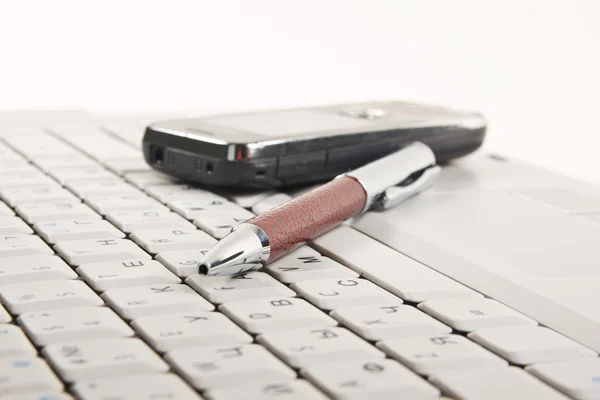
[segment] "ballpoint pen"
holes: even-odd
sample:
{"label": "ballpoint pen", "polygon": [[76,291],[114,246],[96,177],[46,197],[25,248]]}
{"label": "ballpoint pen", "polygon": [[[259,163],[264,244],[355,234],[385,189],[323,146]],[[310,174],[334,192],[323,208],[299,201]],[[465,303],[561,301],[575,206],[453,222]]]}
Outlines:
{"label": "ballpoint pen", "polygon": [[387,209],[431,187],[439,174],[440,168],[436,163],[433,151],[423,143],[416,142],[400,150],[357,169],[341,175],[329,182],[292,200],[254,217],[242,223],[207,252],[200,263],[199,273],[209,275],[233,275],[256,269],[281,257],[339,225],[346,220],[372,209]]}

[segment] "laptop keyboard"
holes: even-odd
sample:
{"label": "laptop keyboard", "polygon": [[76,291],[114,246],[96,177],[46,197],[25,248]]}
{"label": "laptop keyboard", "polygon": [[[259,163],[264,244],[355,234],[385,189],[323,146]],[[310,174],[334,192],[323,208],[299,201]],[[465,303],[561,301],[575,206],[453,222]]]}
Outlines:
{"label": "laptop keyboard", "polygon": [[361,241],[372,240],[346,226],[339,228],[353,249],[351,257],[339,247],[318,240],[312,248],[306,246],[258,271],[234,277],[209,277],[197,275],[197,265],[203,254],[235,225],[290,198],[289,194],[272,192],[226,195],[188,186],[148,168],[137,146],[140,132],[120,136],[92,127],[71,126],[64,129],[5,131],[0,143],[0,399],[69,399],[73,397],[87,400],[190,399],[429,399],[446,398],[469,399],[600,399],[600,361],[597,354],[519,313],[388,248],[373,256],[360,253]]}

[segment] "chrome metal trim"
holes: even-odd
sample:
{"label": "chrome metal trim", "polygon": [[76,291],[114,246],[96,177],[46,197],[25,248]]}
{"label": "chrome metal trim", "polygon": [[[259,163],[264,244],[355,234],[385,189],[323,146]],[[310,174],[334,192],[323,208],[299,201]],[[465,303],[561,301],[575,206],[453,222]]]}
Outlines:
{"label": "chrome metal trim", "polygon": [[269,240],[265,232],[255,225],[248,223],[243,223],[213,246],[200,262],[200,273],[211,276],[220,275],[234,275],[261,268],[268,261],[270,254],[270,245]]}
{"label": "chrome metal trim", "polygon": [[436,165],[435,154],[426,144],[415,142],[407,147],[355,170],[342,175],[351,177],[359,182],[363,187],[367,195],[367,199],[363,212],[372,209],[382,209],[389,208],[431,187],[439,175],[440,167]]}

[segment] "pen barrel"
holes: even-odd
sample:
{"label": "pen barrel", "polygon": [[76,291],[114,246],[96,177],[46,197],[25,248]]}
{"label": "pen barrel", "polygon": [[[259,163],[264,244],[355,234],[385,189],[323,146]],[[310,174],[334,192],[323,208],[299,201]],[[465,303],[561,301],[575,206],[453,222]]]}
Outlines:
{"label": "pen barrel", "polygon": [[269,263],[275,260],[323,234],[363,211],[367,200],[367,196],[363,187],[356,179],[347,176],[343,176],[301,196],[257,216],[245,222],[258,226],[265,232],[269,240],[270,249]]}

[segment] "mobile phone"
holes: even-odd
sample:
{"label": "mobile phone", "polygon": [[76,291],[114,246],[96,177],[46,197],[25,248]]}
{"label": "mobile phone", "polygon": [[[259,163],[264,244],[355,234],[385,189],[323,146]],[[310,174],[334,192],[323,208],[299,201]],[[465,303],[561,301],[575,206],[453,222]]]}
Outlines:
{"label": "mobile phone", "polygon": [[407,102],[393,101],[348,104],[207,116],[202,118],[171,120],[153,123],[146,128],[143,143],[144,156],[149,165],[162,172],[180,179],[210,186],[243,187],[277,187],[315,182],[329,179],[391,153],[415,141],[420,141],[431,147],[440,163],[465,155],[475,150],[482,144],[486,129],[485,117],[476,112],[456,111],[448,108]]}

